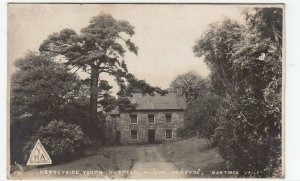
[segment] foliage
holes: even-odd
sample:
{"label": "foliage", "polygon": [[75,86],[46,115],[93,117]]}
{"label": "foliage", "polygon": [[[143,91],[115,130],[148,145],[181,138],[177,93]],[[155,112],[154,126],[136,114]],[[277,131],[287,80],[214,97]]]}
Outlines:
{"label": "foliage", "polygon": [[63,121],[66,123],[70,123],[78,125],[82,128],[85,133],[88,133],[89,129],[88,125],[86,124],[89,116],[89,103],[88,98],[84,97],[76,97],[76,99],[73,99],[68,102],[64,107],[62,111],[58,113],[57,119],[65,120]]}
{"label": "foliage", "polygon": [[16,69],[11,78],[11,84],[10,113],[11,119],[10,123],[11,141],[11,162],[17,161],[22,164],[22,154],[20,153],[24,144],[41,126],[46,125],[53,119],[57,119],[63,116],[68,117],[76,113],[77,117],[81,114],[78,110],[82,108],[77,108],[67,112],[65,108],[70,106],[78,94],[79,86],[79,81],[76,76],[69,73],[69,69],[64,65],[56,63],[50,59],[50,57],[31,52],[30,52],[25,56],[17,60],[15,64]]}
{"label": "foliage", "polygon": [[158,93],[162,95],[165,95],[168,91],[162,89],[158,87],[154,87],[149,84],[144,80],[140,80],[136,78],[133,74],[129,73],[126,75],[125,75],[127,82],[127,85],[126,82],[122,79],[117,80],[120,87],[120,91],[118,93],[119,96],[123,97],[127,97],[132,95],[132,93],[137,93],[154,95],[154,93]]}
{"label": "foliage", "polygon": [[29,53],[23,58],[17,60],[15,64],[17,71],[12,75],[11,88],[12,93],[11,98],[11,111],[13,119],[12,118],[13,123],[19,121],[26,119],[44,120],[46,121],[53,117],[55,112],[61,109],[68,101],[74,97],[75,92],[78,88],[78,81],[77,77],[69,73],[67,68],[63,65],[51,61],[50,58],[42,55],[37,55],[33,53]]}
{"label": "foliage", "polygon": [[46,126],[42,126],[37,132],[26,144],[23,149],[25,156],[24,160],[28,160],[32,149],[36,143],[37,139],[41,139],[40,140],[47,151],[54,164],[67,161],[73,159],[82,155],[86,149],[91,143],[88,137],[87,138],[81,128],[77,125],[73,124],[67,124],[62,121],[53,120]]}
{"label": "foliage", "polygon": [[232,46],[239,43],[242,36],[243,31],[243,27],[236,22],[227,19],[222,23],[215,23],[210,25],[209,30],[205,32],[202,36],[197,42],[193,50],[196,56],[200,57],[204,56],[205,58],[204,60],[211,70],[212,71],[211,78],[211,82],[213,91],[220,95],[228,94],[235,91],[238,87],[238,85],[233,85],[229,83],[234,82],[238,82],[237,78],[231,74],[235,71],[233,68],[233,63],[231,57],[234,47]]}
{"label": "foliage", "polygon": [[217,124],[215,119],[215,115],[217,102],[217,95],[211,91],[211,86],[209,78],[204,78],[199,74],[195,72],[191,71],[190,72],[180,75],[175,78],[170,85],[170,88],[176,90],[183,89],[185,95],[187,99],[187,105],[184,116],[185,116],[185,127],[183,130],[179,130],[178,134],[183,137],[190,137],[194,135],[198,134],[198,136],[206,139],[208,144],[209,144],[211,137],[213,134]]}
{"label": "foliage", "polygon": [[[98,111],[97,110],[99,103],[107,103],[109,99],[114,99],[105,93],[104,98],[108,99],[101,102],[99,97],[102,93],[102,90],[108,88],[107,82],[105,83],[100,79],[102,74],[107,74],[114,77],[121,89],[126,87],[126,82],[131,76],[128,72],[124,57],[127,50],[136,54],[138,53],[138,49],[130,38],[135,34],[133,26],[127,21],[114,19],[110,14],[101,13],[101,14],[92,18],[88,26],[82,29],[80,34],[77,34],[74,30],[68,29],[64,29],[57,33],[50,35],[41,45],[39,50],[46,53],[54,56],[59,55],[63,55],[67,61],[67,64],[72,65],[90,74],[89,85],[90,103],[90,107],[89,111],[90,115],[90,120],[89,124],[90,128],[90,137],[95,138],[97,134],[98,120]],[[152,89],[150,85],[143,81],[137,82],[146,86],[147,90]]]}
{"label": "foliage", "polygon": [[220,99],[220,105],[216,114],[216,120],[219,122],[214,135],[214,141],[217,145],[222,156],[227,160],[231,162],[233,167],[239,169],[242,173],[246,170],[260,170],[260,177],[271,176],[281,165],[281,123],[282,55],[282,9],[278,8],[257,8],[246,11],[246,24],[243,26],[236,22],[229,20],[219,23],[212,24],[202,37],[199,39],[194,47],[195,56],[204,57],[204,61],[208,64],[212,72],[212,84],[214,92],[217,93]]}
{"label": "foliage", "polygon": [[262,38],[269,37],[272,42],[277,44],[277,46],[281,47],[282,43],[282,38],[283,24],[282,26],[283,18],[283,12],[281,8],[256,8],[248,10],[244,13],[246,18],[247,23],[248,25],[251,30],[256,32],[257,34],[256,35]]}
{"label": "foliage", "polygon": [[97,117],[98,111],[97,112],[99,89],[99,81],[100,74],[105,73],[116,77],[116,79],[120,79],[128,72],[127,67],[124,61],[125,47],[130,51],[136,54],[138,49],[131,41],[130,38],[134,33],[134,27],[126,21],[114,19],[111,15],[103,13],[92,18],[89,25],[81,30],[81,34],[77,34],[74,30],[69,29],[65,29],[57,33],[52,34],[44,41],[40,47],[40,51],[52,54],[53,55],[63,55],[67,60],[69,64],[77,67],[90,74],[90,118],[90,136],[95,138],[97,134],[98,121]]}
{"label": "foliage", "polygon": [[185,113],[185,121],[186,129],[191,130],[193,130],[197,132],[199,137],[201,137],[207,140],[207,142],[211,147],[210,143],[211,137],[214,133],[214,131],[217,125],[216,117],[215,117],[218,98],[214,93],[208,91],[206,92],[201,94],[198,98],[188,101]]}
{"label": "foliage", "polygon": [[208,85],[210,84],[209,79],[204,79],[199,73],[192,71],[191,71],[184,74],[178,76],[171,82],[170,87],[171,89],[175,90],[182,89],[183,92],[187,98],[196,98],[199,96],[201,96],[201,93],[208,91],[207,90]]}

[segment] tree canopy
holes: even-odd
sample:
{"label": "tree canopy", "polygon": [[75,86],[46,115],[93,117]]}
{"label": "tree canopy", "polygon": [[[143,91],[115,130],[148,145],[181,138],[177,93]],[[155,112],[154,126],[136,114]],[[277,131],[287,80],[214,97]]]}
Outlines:
{"label": "tree canopy", "polygon": [[[96,137],[98,124],[97,111],[98,103],[105,102],[99,100],[99,94],[101,94],[102,89],[109,88],[107,82],[103,82],[100,76],[104,73],[114,77],[120,87],[119,95],[128,95],[128,91],[134,91],[133,87],[138,87],[138,90],[149,92],[159,89],[151,86],[144,81],[140,81],[131,74],[129,73],[124,59],[126,50],[135,54],[138,54],[138,47],[131,41],[131,37],[135,34],[134,27],[124,20],[117,20],[108,14],[101,13],[101,14],[92,18],[88,26],[80,30],[82,31],[78,34],[73,30],[69,29],[65,29],[51,35],[44,41],[40,47],[40,51],[53,55],[63,55],[66,59],[68,64],[78,68],[90,74],[89,82],[90,92],[90,125],[92,137]],[[105,94],[106,98],[109,95]]]}
{"label": "tree canopy", "polygon": [[200,74],[194,71],[191,71],[184,74],[178,76],[171,82],[170,87],[170,88],[175,90],[179,89],[183,89],[184,92],[186,97],[189,98],[195,98],[199,96],[202,93],[206,91],[210,85],[210,80],[202,77]]}
{"label": "tree canopy", "polygon": [[204,57],[204,61],[207,63],[211,70],[212,84],[214,92],[218,94],[220,100],[220,104],[216,116],[218,123],[213,139],[217,144],[220,152],[224,158],[232,163],[233,167],[238,169],[243,172],[250,169],[263,170],[260,176],[272,175],[281,165],[281,114],[282,72],[282,9],[278,8],[255,8],[245,12],[246,22],[244,26],[237,22],[230,20],[212,24],[197,42],[194,48],[195,55],[199,57]]}
{"label": "tree canopy", "polygon": [[15,63],[17,70],[12,76],[11,81],[11,109],[13,118],[12,123],[24,120],[25,119],[43,120],[48,121],[47,117],[55,116],[55,114],[51,116],[51,114],[62,109],[63,106],[76,96],[79,86],[79,80],[77,76],[73,75],[68,72],[69,69],[64,65],[53,62],[49,57],[30,52],[24,57],[17,60]]}
{"label": "tree canopy", "polygon": [[197,134],[199,136],[206,139],[209,146],[210,146],[210,139],[213,133],[217,123],[216,122],[215,114],[218,103],[217,95],[212,92],[212,87],[210,81],[210,77],[205,78],[195,71],[191,71],[184,74],[178,76],[170,83],[170,88],[175,90],[179,89],[183,89],[186,98],[187,106],[184,115],[185,127],[180,134],[185,137],[189,137]]}
{"label": "tree canopy", "polygon": [[79,99],[80,85],[80,81],[76,75],[69,73],[69,69],[63,64],[56,63],[48,56],[39,54],[39,53],[30,52],[26,55],[15,62],[16,70],[12,75],[11,80],[10,115],[11,151],[11,161],[17,161],[20,163],[24,162],[23,157],[22,148],[32,135],[34,135],[39,128],[46,125],[54,119],[58,120],[62,119],[67,122],[72,122],[81,125],[82,119],[85,115],[84,102]]}

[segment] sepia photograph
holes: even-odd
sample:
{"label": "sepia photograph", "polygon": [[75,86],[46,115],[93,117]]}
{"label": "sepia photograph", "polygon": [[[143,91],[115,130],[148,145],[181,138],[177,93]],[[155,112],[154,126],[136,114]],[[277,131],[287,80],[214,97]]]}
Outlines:
{"label": "sepia photograph", "polygon": [[285,178],[284,129],[285,43],[285,4],[178,4],[174,3],[160,4],[50,4],[8,3],[7,8],[8,109],[7,136],[8,141],[7,170],[8,179],[87,179],[91,178],[108,179],[144,179],[221,178]]}

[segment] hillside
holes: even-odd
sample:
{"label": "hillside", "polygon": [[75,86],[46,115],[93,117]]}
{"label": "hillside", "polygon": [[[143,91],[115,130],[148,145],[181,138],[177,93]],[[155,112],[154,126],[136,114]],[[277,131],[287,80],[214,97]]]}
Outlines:
{"label": "hillside", "polygon": [[[166,160],[166,161],[171,162],[180,170],[187,171],[199,171],[204,175],[200,175],[200,177],[209,177],[212,175],[212,171],[225,170],[225,164],[223,160],[219,154],[216,149],[209,149],[204,139],[198,138],[190,138],[190,139],[167,143],[160,145],[160,152]],[[199,177],[199,175],[189,174],[189,177]],[[213,177],[218,177],[218,175],[213,175]]]}

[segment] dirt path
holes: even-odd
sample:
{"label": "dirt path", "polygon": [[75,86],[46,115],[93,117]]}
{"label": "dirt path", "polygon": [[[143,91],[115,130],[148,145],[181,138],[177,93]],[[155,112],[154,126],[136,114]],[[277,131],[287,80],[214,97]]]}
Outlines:
{"label": "dirt path", "polygon": [[145,178],[143,179],[150,178],[183,178],[183,176],[179,174],[178,170],[175,167],[172,163],[168,162],[165,161],[157,150],[157,145],[148,145],[144,146],[140,146],[135,149],[138,153],[139,158],[137,162],[134,165],[128,178]]}
{"label": "dirt path", "polygon": [[[101,150],[90,156],[86,156],[76,160],[66,163],[53,166],[47,166],[42,168],[38,168],[19,173],[16,173],[11,176],[15,179],[20,178],[24,179],[27,178],[41,178],[45,179],[56,178],[145,178],[143,179],[152,178],[183,178],[172,163],[166,161],[161,155],[158,150],[159,145],[133,145],[129,146],[109,147]],[[118,174],[120,173],[107,173],[107,171],[113,171],[115,170],[124,170],[129,172]],[[101,174],[94,172],[86,172],[89,171],[100,171],[105,170],[103,174]],[[63,171],[69,171],[70,174],[63,173]]]}

